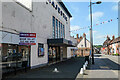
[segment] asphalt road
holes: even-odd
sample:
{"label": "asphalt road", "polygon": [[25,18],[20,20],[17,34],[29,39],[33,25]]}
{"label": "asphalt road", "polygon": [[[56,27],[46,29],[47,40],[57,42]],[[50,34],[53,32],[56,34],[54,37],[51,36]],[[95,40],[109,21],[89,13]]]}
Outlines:
{"label": "asphalt road", "polygon": [[85,71],[85,74],[87,75],[82,75],[78,74],[77,78],[92,78],[90,79],[97,78],[102,78],[104,80],[109,80],[113,79],[114,80],[118,78],[119,77],[119,73],[118,73],[120,70],[120,65],[118,61],[119,61],[119,59],[120,55],[119,57],[117,56],[108,55],[100,54],[95,54],[95,64],[94,65],[90,65],[90,68]]}
{"label": "asphalt road", "polygon": [[[79,57],[81,58],[75,58],[69,59],[63,62],[61,62],[48,66],[45,67],[32,70],[30,70],[26,73],[22,72],[18,74],[15,76],[16,75],[12,76],[8,76],[4,79],[9,79],[9,78],[13,80],[14,77],[15,80],[19,78],[20,80],[20,78],[23,79],[28,79],[26,78],[31,79],[29,78],[36,79],[40,79],[41,77],[41,80],[45,78],[48,79],[55,79],[55,80],[59,78],[61,79],[64,78],[66,80],[68,78],[70,80],[70,79],[75,80],[76,77],[80,70],[80,69],[83,65],[85,61],[83,57]],[[55,73],[57,72],[53,72],[54,68],[57,68],[59,72]]]}

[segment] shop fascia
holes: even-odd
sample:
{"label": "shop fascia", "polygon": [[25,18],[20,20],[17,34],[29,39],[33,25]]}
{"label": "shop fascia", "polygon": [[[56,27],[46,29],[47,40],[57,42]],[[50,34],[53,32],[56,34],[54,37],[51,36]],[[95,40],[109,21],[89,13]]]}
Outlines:
{"label": "shop fascia", "polygon": [[54,1],[48,0],[48,2],[54,7],[52,8],[56,8],[54,9],[59,11],[58,12],[62,17],[63,15],[63,17],[67,22],[67,17],[66,16],[59,6],[57,4],[56,5]]}

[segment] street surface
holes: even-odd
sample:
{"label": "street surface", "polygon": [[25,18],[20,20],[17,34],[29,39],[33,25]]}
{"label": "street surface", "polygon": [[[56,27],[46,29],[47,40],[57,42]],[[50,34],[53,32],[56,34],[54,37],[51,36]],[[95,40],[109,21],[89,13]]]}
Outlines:
{"label": "street surface", "polygon": [[[29,78],[34,78],[32,79],[36,78],[35,79],[37,78],[39,78],[37,79],[42,78],[41,80],[44,78],[48,79],[51,78],[56,80],[56,79],[60,78],[64,79],[63,78],[70,80],[68,79],[73,80],[75,80],[76,77],[80,70],[80,69],[84,63],[85,61],[83,57],[79,58],[74,58],[66,60],[67,61],[59,62],[59,63],[48,66],[41,68],[30,70],[26,73],[24,72],[17,73],[16,77],[15,75],[10,76],[12,75],[5,77],[8,78],[22,78],[20,79],[24,78],[22,79]],[[59,72],[55,73],[57,72],[53,72],[53,71],[56,67],[57,68]]]}
{"label": "street surface", "polygon": [[[119,65],[120,67],[119,58],[120,60],[120,55],[119,57],[117,56],[108,55],[100,54],[95,54],[95,63],[93,66],[92,64],[87,68],[88,69],[84,71],[84,75],[81,75],[79,74],[80,70],[82,67],[84,63],[84,58],[74,58],[61,62],[51,65],[41,68],[35,69],[30,70],[25,73],[24,71],[19,73],[18,71],[17,75],[8,76],[5,78],[12,78],[17,79],[15,78],[19,79],[18,78],[24,79],[28,78],[37,79],[41,78],[44,79],[54,79],[54,80],[58,79],[67,80],[65,79],[72,80],[76,80],[74,79],[79,80],[84,79],[84,80],[88,79],[92,80],[96,80],[96,78],[102,80],[100,79],[105,80],[118,80],[119,75],[118,71],[120,70]],[[56,68],[57,68],[59,72],[58,73],[52,71]]]}
{"label": "street surface", "polygon": [[95,54],[95,64],[94,65],[90,65],[90,69],[89,67],[84,73],[84,75],[81,75],[79,74],[78,73],[77,78],[112,78],[113,80],[119,77],[119,73],[117,72],[120,70],[119,66],[120,68],[120,63],[118,61],[120,60],[120,56],[105,55],[103,54]]}

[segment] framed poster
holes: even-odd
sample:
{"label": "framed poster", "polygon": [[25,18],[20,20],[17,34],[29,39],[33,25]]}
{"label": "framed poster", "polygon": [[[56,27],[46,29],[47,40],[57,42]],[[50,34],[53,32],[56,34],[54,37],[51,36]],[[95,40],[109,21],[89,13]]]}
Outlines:
{"label": "framed poster", "polygon": [[19,40],[19,45],[36,45],[36,33],[21,33],[19,34],[20,42]]}
{"label": "framed poster", "polygon": [[44,44],[38,43],[38,57],[44,56]]}

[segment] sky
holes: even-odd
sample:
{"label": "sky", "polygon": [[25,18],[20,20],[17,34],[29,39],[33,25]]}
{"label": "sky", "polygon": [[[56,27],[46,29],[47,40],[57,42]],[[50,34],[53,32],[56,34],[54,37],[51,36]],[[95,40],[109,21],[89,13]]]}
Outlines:
{"label": "sky", "polygon": [[[112,21],[110,22],[106,22],[106,23],[95,26],[93,26],[93,37],[93,41],[94,45],[102,45],[105,40],[107,35],[112,39],[112,36],[115,35],[115,37],[118,37],[118,18],[117,20],[118,16],[118,3],[116,2],[103,2],[100,4],[96,4],[92,5],[93,22],[93,25],[95,24],[99,24],[99,23],[107,21],[112,19]],[[86,27],[90,26],[90,20],[89,13],[90,13],[89,9],[88,5],[89,7],[89,2],[65,2],[63,1],[65,5],[72,15],[72,17],[70,21],[71,22],[70,24],[70,28],[71,30],[75,30],[79,29],[78,31],[73,31],[71,32],[71,36],[75,36],[76,38],[76,34],[79,34],[81,36],[84,34],[82,33],[86,33],[88,41],[89,40],[90,40],[89,28],[84,29],[80,29],[80,28]]]}

